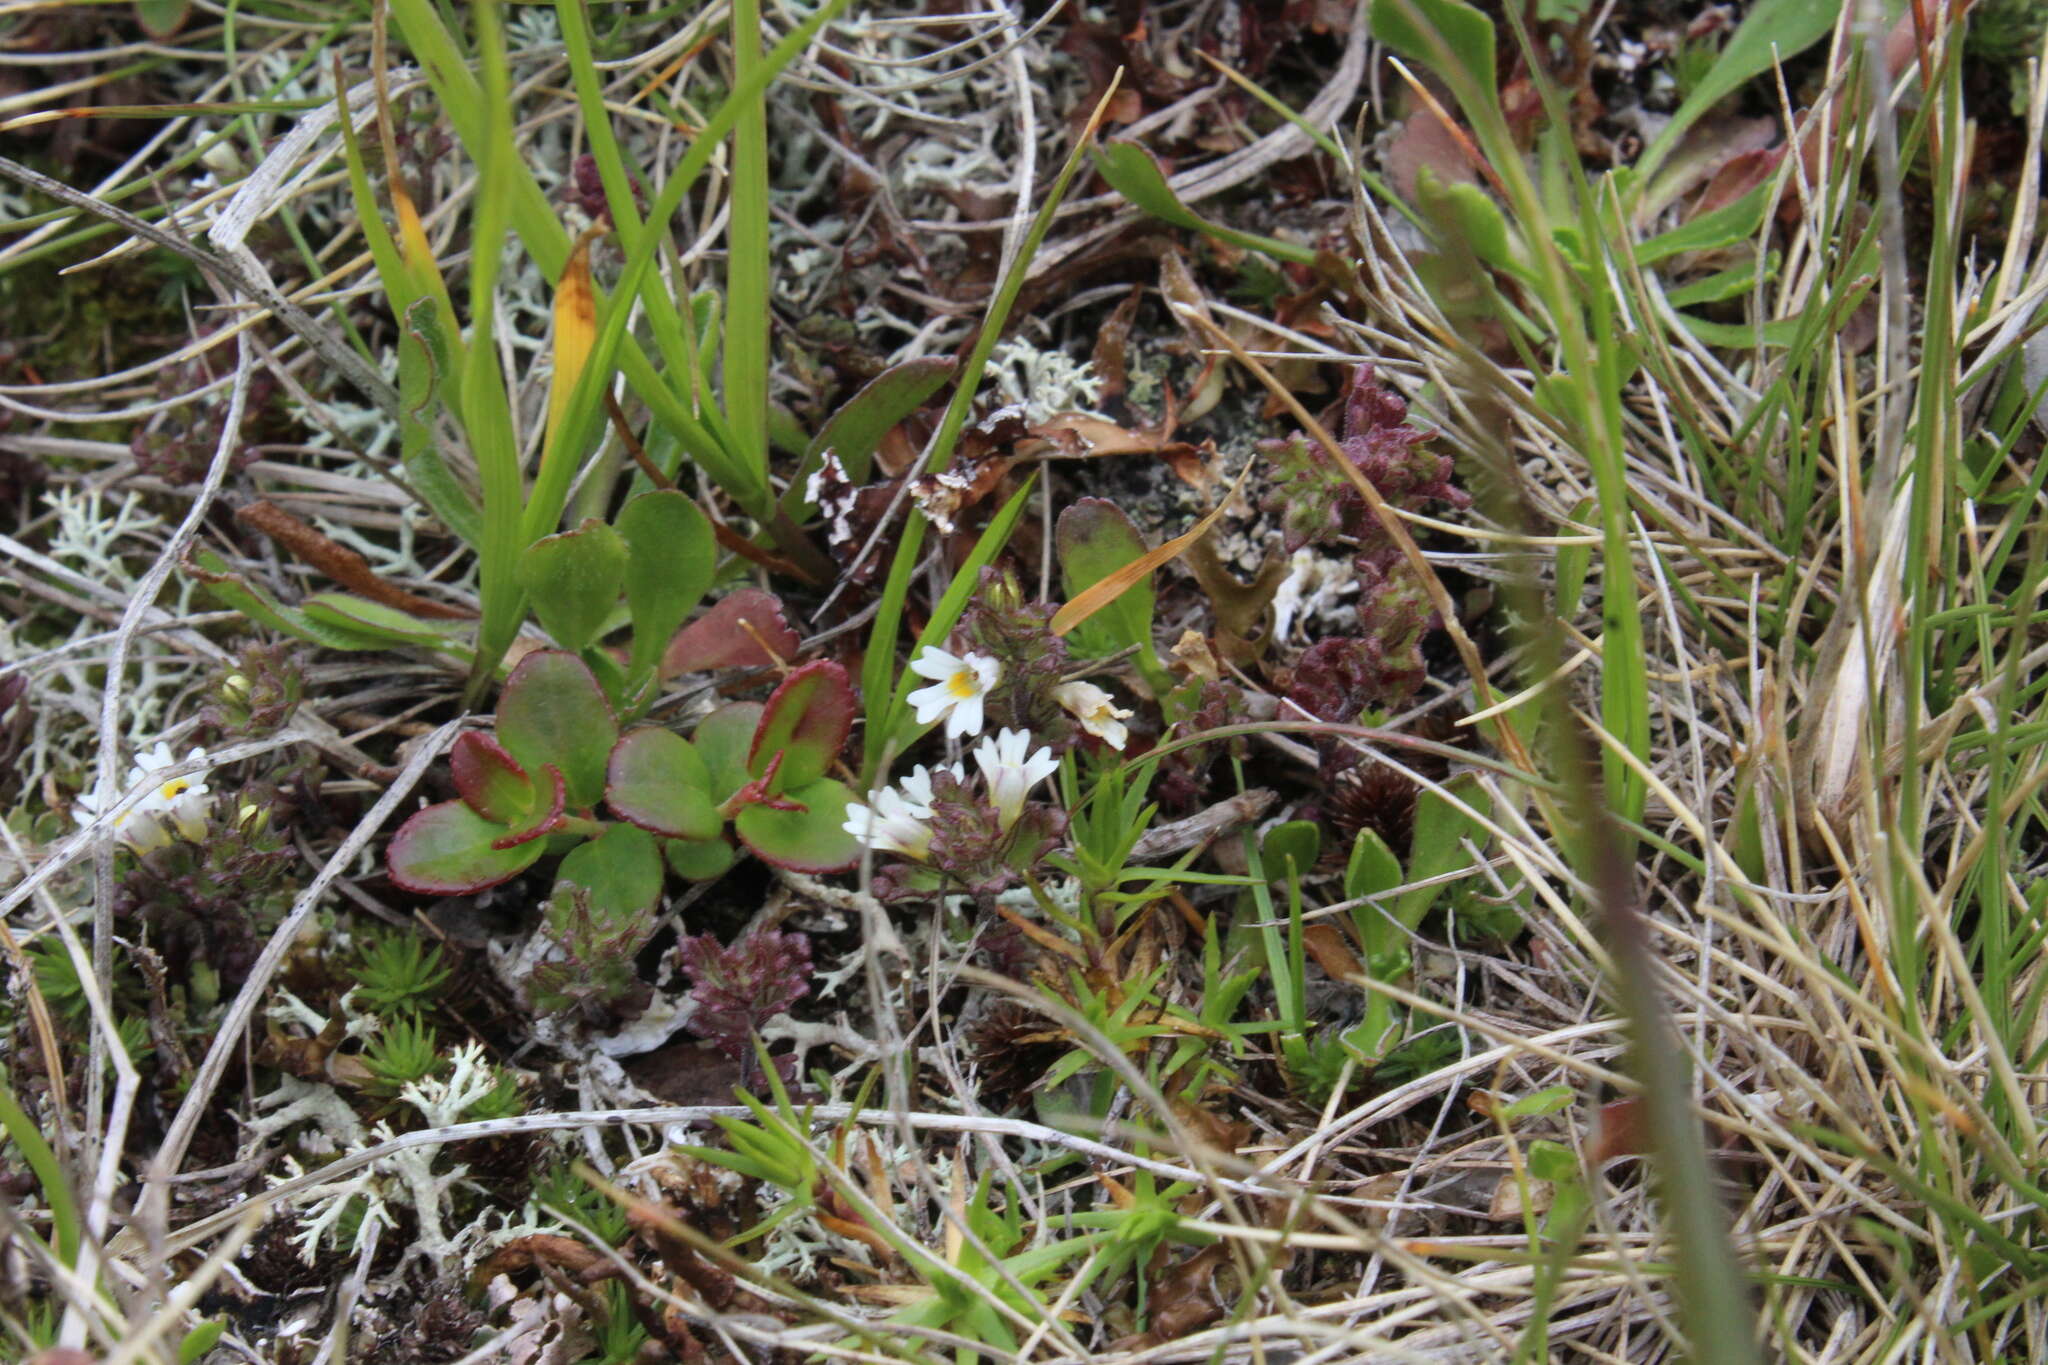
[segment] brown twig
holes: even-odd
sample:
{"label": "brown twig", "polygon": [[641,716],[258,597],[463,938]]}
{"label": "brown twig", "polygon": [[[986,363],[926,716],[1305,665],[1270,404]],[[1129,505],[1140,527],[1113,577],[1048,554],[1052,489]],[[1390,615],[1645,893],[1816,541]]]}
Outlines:
{"label": "brown twig", "polygon": [[474,611],[419,596],[381,578],[361,554],[341,544],[272,502],[260,499],[237,510],[235,520],[266,535],[296,557],[345,588],[365,598],[418,617],[445,620],[474,619]]}

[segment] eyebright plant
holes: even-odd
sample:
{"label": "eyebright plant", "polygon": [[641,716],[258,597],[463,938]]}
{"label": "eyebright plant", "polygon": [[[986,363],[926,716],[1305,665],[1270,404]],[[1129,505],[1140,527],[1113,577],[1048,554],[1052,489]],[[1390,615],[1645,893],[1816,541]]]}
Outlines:
{"label": "eyebright plant", "polygon": [[[1263,506],[1282,523],[1289,553],[1309,544],[1355,546],[1354,566],[1360,586],[1358,636],[1318,641],[1300,660],[1288,681],[1287,694],[1297,707],[1316,719],[1353,724],[1367,708],[1401,701],[1413,693],[1427,675],[1420,647],[1428,632],[1440,623],[1422,584],[1352,482],[1321,445],[1298,432],[1286,440],[1260,444],[1275,463],[1275,490]],[[1433,434],[1407,424],[1407,403],[1376,379],[1373,365],[1363,364],[1353,372],[1344,397],[1339,449],[1390,506],[1413,510],[1435,501],[1466,508],[1471,498],[1451,484],[1452,460],[1419,448]]]}
{"label": "eyebright plant", "polygon": [[857,701],[843,667],[820,660],[789,671],[765,703],[734,702],[703,718],[691,740],[660,727],[639,727],[622,734],[602,686],[583,660],[562,651],[536,651],[517,665],[501,696],[494,735],[467,731],[452,748],[450,770],[459,798],[418,811],[393,837],[386,860],[394,883],[427,894],[469,894],[518,876],[552,848],[571,847],[560,876],[591,892],[603,908],[651,904],[659,892],[662,863],[688,879],[719,876],[733,861],[726,825],[749,851],[777,865],[808,872],[842,871],[856,863],[861,847],[838,827],[852,793],[828,774],[847,738]]}
{"label": "eyebright plant", "polygon": [[[195,843],[205,840],[208,826],[208,768],[176,776],[169,773],[181,763],[163,741],[138,754],[126,784],[129,790],[149,782],[152,787],[141,800],[111,818],[114,836],[136,853],[147,853],[170,845],[176,837]],[[94,787],[74,799],[74,817],[80,825],[90,826],[118,804],[120,796],[103,777]],[[207,756],[205,750],[195,747],[187,753],[184,763],[202,762]]]}
{"label": "eyebright plant", "polygon": [[843,830],[869,847],[908,860],[883,868],[875,877],[875,892],[886,899],[906,899],[950,890],[989,899],[1030,873],[1063,834],[1066,820],[1056,806],[1028,801],[1031,790],[1059,769],[1049,745],[1035,748],[1030,733],[1007,729],[982,741],[972,753],[982,781],[975,785],[960,763],[932,770],[919,765],[894,787],[875,792],[872,803],[848,801]]}

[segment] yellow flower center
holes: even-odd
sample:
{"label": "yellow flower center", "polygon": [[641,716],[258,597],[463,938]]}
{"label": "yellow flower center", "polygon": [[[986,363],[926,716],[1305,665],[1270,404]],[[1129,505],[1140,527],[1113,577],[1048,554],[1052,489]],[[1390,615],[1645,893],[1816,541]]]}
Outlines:
{"label": "yellow flower center", "polygon": [[947,681],[947,687],[952,696],[963,701],[974,697],[979,693],[978,679],[972,668],[960,668]]}
{"label": "yellow flower center", "polygon": [[180,778],[166,782],[160,789],[160,795],[167,800],[174,800],[183,794],[191,785],[189,779]]}

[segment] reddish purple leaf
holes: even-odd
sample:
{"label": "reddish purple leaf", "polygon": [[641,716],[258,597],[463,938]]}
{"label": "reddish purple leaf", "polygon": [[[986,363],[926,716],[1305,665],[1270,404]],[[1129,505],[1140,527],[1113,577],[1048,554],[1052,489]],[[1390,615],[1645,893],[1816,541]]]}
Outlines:
{"label": "reddish purple leaf", "polygon": [[795,657],[801,641],[788,623],[778,597],[759,588],[742,588],[726,596],[678,633],[668,647],[662,663],[662,676],[718,669],[749,667],[770,667]]}

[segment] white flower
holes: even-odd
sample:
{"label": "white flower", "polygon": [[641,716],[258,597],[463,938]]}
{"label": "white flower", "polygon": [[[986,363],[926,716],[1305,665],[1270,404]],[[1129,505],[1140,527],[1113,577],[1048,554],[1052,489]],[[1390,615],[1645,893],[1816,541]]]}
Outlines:
{"label": "white flower", "polygon": [[[203,798],[210,793],[205,780],[211,769],[201,768],[194,773],[161,778],[143,804],[170,821],[187,840],[198,842],[205,838],[207,831],[207,806]],[[131,785],[178,766],[179,761],[172,754],[168,744],[160,741],[156,746],[139,754],[130,778]],[[205,750],[194,746],[186,755],[185,763],[207,758]]]}
{"label": "white flower", "polygon": [[[110,827],[112,833],[137,854],[146,854],[169,844],[172,838],[146,800],[115,816]],[[80,793],[73,801],[73,818],[82,826],[94,823],[104,811],[118,802],[119,793],[106,790],[103,782],[101,787]]]}
{"label": "white flower", "polygon": [[949,739],[980,733],[983,725],[985,696],[1000,678],[1000,664],[989,656],[974,652],[958,657],[936,647],[928,647],[909,665],[915,674],[934,680],[933,685],[910,693],[908,699],[915,709],[917,723],[930,724],[946,718]]}
{"label": "white flower", "polygon": [[[129,773],[127,787],[153,782],[152,789],[113,820],[114,835],[138,854],[147,854],[172,842],[172,828],[189,841],[200,842],[207,834],[207,768],[183,776],[155,777],[179,764],[166,742],[161,742],[139,754]],[[103,812],[118,803],[118,796],[103,779],[93,790],[79,794],[74,803],[74,818],[82,825],[92,824]],[[188,752],[185,762],[204,760],[205,750],[195,747]]]}
{"label": "white flower", "polygon": [[917,815],[922,818],[930,817],[933,802],[932,779],[935,773],[950,772],[956,781],[964,783],[966,779],[965,771],[958,762],[949,766],[933,770],[919,764],[897,784],[904,796],[917,810]]}
{"label": "white flower", "polygon": [[929,805],[919,805],[893,788],[884,788],[873,794],[873,806],[857,801],[848,801],[843,829],[876,851],[891,852],[921,861],[927,858],[933,835],[927,820],[931,813]]}
{"label": "white flower", "polygon": [[1030,789],[1059,769],[1059,763],[1048,747],[1041,747],[1034,753],[1028,752],[1033,738],[1029,732],[1005,728],[993,739],[985,739],[972,753],[986,780],[990,798],[998,811],[1000,828],[1007,831],[1017,822]]}
{"label": "white flower", "polygon": [[1128,729],[1122,722],[1133,715],[1132,710],[1117,708],[1110,693],[1090,683],[1078,681],[1062,684],[1055,689],[1054,695],[1059,704],[1077,719],[1085,731],[1104,740],[1111,748],[1122,751],[1128,739]]}

